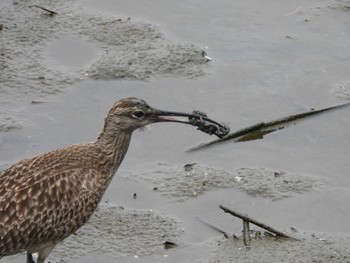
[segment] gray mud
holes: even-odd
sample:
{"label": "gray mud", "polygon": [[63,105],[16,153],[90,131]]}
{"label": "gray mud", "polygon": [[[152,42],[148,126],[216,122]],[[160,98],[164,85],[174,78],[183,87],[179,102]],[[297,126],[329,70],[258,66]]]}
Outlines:
{"label": "gray mud", "polygon": [[[146,258],[153,255],[164,255],[168,253],[163,245],[167,240],[176,244],[173,250],[179,245],[184,248],[192,245],[183,242],[184,229],[180,222],[170,217],[153,211],[131,210],[105,203],[100,205],[98,209],[86,225],[79,230],[76,234],[67,239],[54,250],[51,258],[60,262],[72,262],[90,253],[96,255],[108,255],[109,260],[125,258]],[[298,240],[290,240],[263,234],[252,238],[250,246],[245,246],[241,237],[237,238],[216,238],[201,245],[210,252],[205,259],[196,260],[192,262],[212,263],[231,262],[244,262],[248,263],[259,262],[296,262],[296,259],[302,259],[302,262],[317,262],[321,263],[336,262],[350,262],[350,250],[348,246],[350,238],[344,235],[332,235],[328,233],[300,233],[294,229],[289,234]],[[252,226],[253,230],[257,227]]]}
{"label": "gray mud", "polygon": [[270,262],[274,263],[285,262],[289,263],[300,262],[316,262],[320,263],[339,262],[350,262],[350,249],[347,245],[350,243],[350,238],[346,236],[333,235],[319,233],[315,234],[304,233],[302,238],[300,241],[296,241],[277,239],[273,237],[263,236],[256,239],[252,239],[250,247],[245,247],[242,240],[222,239],[218,240],[214,247],[212,257],[207,261],[201,261],[210,263],[233,262],[257,263]]}
{"label": "gray mud", "polygon": [[153,166],[150,169],[144,168],[142,170],[126,172],[120,178],[141,179],[152,183],[154,191],[158,192],[167,197],[180,201],[184,201],[189,198],[199,196],[210,190],[227,188],[236,189],[243,191],[250,195],[274,200],[278,200],[294,196],[300,194],[319,190],[326,182],[318,177],[301,174],[297,174],[281,171],[275,171],[264,168],[239,168],[232,171],[228,171],[200,164],[189,164],[182,166],[163,163]]}
{"label": "gray mud", "polygon": [[[295,113],[337,105],[350,100],[350,63],[349,0],[242,1],[222,0],[162,1],[96,0],[64,1],[42,0],[7,0],[0,3],[0,170],[21,159],[66,145],[94,140],[101,128],[105,114],[116,99],[131,96],[141,97],[157,108],[180,111],[202,110],[215,120],[227,122],[232,130],[266,120],[272,120]],[[144,132],[135,132],[127,156],[104,196],[104,202],[88,223],[54,250],[49,260],[53,262],[142,262],[205,262],[307,262],[349,262],[350,232],[350,179],[349,172],[350,140],[350,116],[348,107],[337,111],[328,112],[264,137],[260,140],[236,144],[228,142],[205,150],[189,153],[185,150],[211,138],[192,127],[173,124],[152,125]],[[221,204],[283,231],[296,227],[300,232],[290,234],[302,240],[298,242],[277,240],[266,237],[252,241],[250,248],[244,247],[242,240],[223,239],[221,234],[196,219],[200,218],[230,233],[241,233],[242,221],[224,213],[217,207]],[[5,258],[1,262],[19,263],[25,261],[24,254]],[[167,239],[180,245],[165,251],[163,244]],[[32,5],[37,5],[56,11],[57,15],[52,16]],[[212,58],[210,64],[203,50]],[[186,163],[197,163],[185,168]]]}
{"label": "gray mud", "polygon": [[[4,27],[1,31],[0,52],[0,91],[2,95],[0,99],[1,108],[5,108],[0,117],[0,131],[7,131],[21,127],[25,118],[16,104],[29,103],[33,100],[39,100],[48,95],[58,94],[74,83],[88,78],[110,80],[122,79],[137,80],[145,80],[152,76],[161,74],[176,75],[191,78],[203,75],[208,59],[204,51],[195,45],[175,41],[164,34],[157,26],[144,22],[112,16],[102,16],[98,13],[90,12],[78,5],[73,1],[65,2],[35,0],[29,1],[16,1],[12,4],[0,10],[0,17]],[[47,12],[35,7],[35,4],[56,11],[57,15],[49,16]]]}
{"label": "gray mud", "polygon": [[160,254],[164,252],[164,242],[169,241],[179,244],[184,231],[181,227],[181,223],[174,219],[151,210],[145,211],[128,209],[111,205],[107,203],[102,203],[99,207],[86,225],[85,225],[73,235],[57,247],[52,255],[52,258],[60,261],[71,262],[90,253],[98,255],[107,255],[112,258],[133,257],[142,257],[154,254]]}

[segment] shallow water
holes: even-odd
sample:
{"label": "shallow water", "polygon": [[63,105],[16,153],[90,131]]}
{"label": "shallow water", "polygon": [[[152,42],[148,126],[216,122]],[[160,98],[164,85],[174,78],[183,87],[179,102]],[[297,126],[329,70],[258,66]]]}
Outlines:
{"label": "shallow water", "polygon": [[[8,28],[1,30],[0,55],[0,112],[0,164],[2,168],[23,158],[62,146],[95,139],[102,126],[104,115],[115,100],[128,96],[142,97],[157,108],[190,112],[194,109],[205,111],[213,119],[228,122],[232,131],[263,121],[268,121],[314,108],[321,108],[343,103],[350,99],[349,70],[350,38],[347,1],[263,1],[167,1],[85,1],[64,3],[37,0],[30,2],[59,12],[57,17],[48,17],[41,9],[29,8],[27,1],[19,1],[14,5],[2,5],[0,22]],[[350,122],[349,107],[320,115],[266,136],[262,140],[240,143],[229,142],[193,153],[185,152],[191,147],[213,139],[189,126],[173,124],[157,124],[135,133],[127,156],[104,197],[110,204],[101,208],[103,221],[92,221],[75,236],[65,242],[53,254],[51,258],[68,262],[135,262],[141,258],[143,262],[226,262],[230,260],[253,262],[264,251],[278,251],[272,256],[266,252],[260,262],[279,262],[286,257],[285,251],[302,262],[347,262],[349,251],[350,184],[349,169],[350,143],[349,136]],[[223,213],[218,207],[220,203],[280,229],[297,228],[304,242],[295,246],[255,240],[250,251],[241,245],[222,240],[222,235],[198,221],[197,216],[231,233],[241,233],[241,221]],[[143,235],[137,240],[137,234],[130,232],[130,239],[113,239],[111,232],[133,226],[138,230],[139,223],[145,216],[149,216]],[[180,246],[167,250],[161,248],[164,240],[152,224],[156,225]],[[192,174],[184,172],[183,165],[196,162]],[[24,255],[2,260],[9,262],[24,262]],[[121,226],[115,222],[111,218],[127,221]],[[124,207],[123,213],[109,207]],[[213,59],[209,63],[201,51]],[[148,235],[151,243],[142,245]],[[138,220],[128,219],[134,213]],[[312,233],[324,240],[312,238]]]}

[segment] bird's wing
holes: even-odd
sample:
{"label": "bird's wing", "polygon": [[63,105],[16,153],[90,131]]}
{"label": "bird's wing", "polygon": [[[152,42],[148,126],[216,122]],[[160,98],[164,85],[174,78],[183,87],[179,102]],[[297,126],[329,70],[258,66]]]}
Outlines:
{"label": "bird's wing", "polygon": [[67,169],[62,163],[58,162],[36,169],[31,166],[36,160],[33,158],[21,162],[16,165],[5,170],[0,176],[0,257],[28,249],[28,246],[45,242],[58,242],[75,231],[86,222],[95,209],[99,202],[105,187],[101,182],[101,176],[99,172],[93,169],[67,165]]}

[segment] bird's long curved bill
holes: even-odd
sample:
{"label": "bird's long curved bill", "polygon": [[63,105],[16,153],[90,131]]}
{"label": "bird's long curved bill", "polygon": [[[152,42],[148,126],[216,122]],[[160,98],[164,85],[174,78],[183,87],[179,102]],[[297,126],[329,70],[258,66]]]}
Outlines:
{"label": "bird's long curved bill", "polygon": [[202,131],[211,135],[214,134],[221,138],[227,135],[230,131],[229,127],[223,124],[217,122],[209,118],[205,114],[201,112],[195,111],[191,114],[179,112],[166,111],[155,109],[153,113],[155,122],[174,122],[188,124],[192,125],[197,127],[197,129]]}

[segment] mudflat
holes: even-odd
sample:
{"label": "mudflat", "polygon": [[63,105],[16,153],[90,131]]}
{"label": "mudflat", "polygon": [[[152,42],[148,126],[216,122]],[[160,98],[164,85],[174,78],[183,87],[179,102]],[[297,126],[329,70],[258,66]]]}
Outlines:
{"label": "mudflat", "polygon": [[[0,7],[0,170],[24,158],[67,145],[94,140],[102,128],[103,118],[113,102],[124,97],[135,96],[142,98],[154,107],[177,111],[202,110],[214,119],[224,121],[235,131],[262,121],[268,121],[314,109],[324,108],[348,102],[350,98],[350,33],[349,29],[350,3],[344,0],[270,1],[139,1],[113,0],[53,1],[31,0],[27,1],[2,1]],[[350,107],[318,115],[253,141],[241,142],[226,142],[194,152],[187,152],[192,147],[215,139],[188,126],[157,124],[134,133],[128,153],[105,195],[100,207],[86,225],[56,248],[51,255],[50,262],[228,262],[350,262],[350,178],[349,173],[350,141]],[[202,222],[207,222],[231,234],[241,236],[242,222],[219,209],[220,204],[249,215],[300,239],[296,241],[282,240],[267,236],[253,238],[249,248],[244,245],[242,239],[225,238],[223,234]],[[9,263],[25,262],[25,254],[1,259]],[[57,12],[52,15],[38,6]],[[264,231],[251,225],[254,231]]]}

